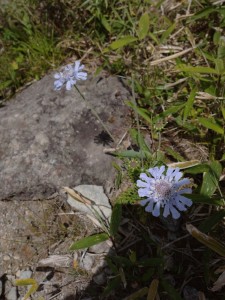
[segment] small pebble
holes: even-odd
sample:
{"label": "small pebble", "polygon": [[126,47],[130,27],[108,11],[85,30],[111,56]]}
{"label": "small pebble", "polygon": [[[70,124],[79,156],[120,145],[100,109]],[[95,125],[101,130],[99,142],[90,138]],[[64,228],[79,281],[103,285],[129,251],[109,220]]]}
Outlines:
{"label": "small pebble", "polygon": [[106,274],[103,272],[102,272],[98,274],[94,276],[93,275],[93,280],[96,284],[101,285],[103,285],[106,281]]}
{"label": "small pebble", "polygon": [[7,300],[17,300],[17,288],[16,287],[12,287],[9,292],[7,296],[6,297]]}
{"label": "small pebble", "polygon": [[79,263],[80,267],[88,271],[92,271],[92,267],[94,263],[94,258],[92,257],[87,253],[81,262]]}
{"label": "small pebble", "polygon": [[20,279],[26,279],[31,278],[32,274],[32,271],[30,270],[23,270],[22,272],[21,270]]}
{"label": "small pebble", "polygon": [[4,255],[3,258],[4,261],[6,261],[10,260],[10,256],[6,255]]}
{"label": "small pebble", "polygon": [[21,270],[18,270],[16,273],[16,277],[19,278],[21,274]]}

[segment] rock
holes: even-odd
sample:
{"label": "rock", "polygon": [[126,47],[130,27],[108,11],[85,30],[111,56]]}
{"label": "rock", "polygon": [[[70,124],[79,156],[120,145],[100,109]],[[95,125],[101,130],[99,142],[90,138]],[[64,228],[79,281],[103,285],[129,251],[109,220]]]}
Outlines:
{"label": "rock", "polygon": [[[103,153],[103,149],[110,140],[104,133],[102,127],[75,89],[70,91],[63,89],[59,91],[53,91],[54,73],[46,76],[41,80],[33,84],[19,94],[0,109],[0,191],[1,189],[0,200],[19,199],[28,200],[48,198],[64,186],[74,186],[82,184],[89,184],[102,185],[107,189],[107,184],[113,182],[114,172],[112,165],[112,157]],[[130,94],[117,77],[104,78],[99,76],[88,80],[78,86],[87,101],[91,104],[117,141],[119,141],[128,128],[128,108],[122,101],[129,98]]]}

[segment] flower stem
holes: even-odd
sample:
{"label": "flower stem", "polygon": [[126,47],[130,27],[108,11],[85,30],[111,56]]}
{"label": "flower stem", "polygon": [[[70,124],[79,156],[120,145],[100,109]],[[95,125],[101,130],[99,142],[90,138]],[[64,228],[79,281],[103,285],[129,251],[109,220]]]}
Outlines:
{"label": "flower stem", "polygon": [[89,109],[90,109],[92,113],[97,119],[100,123],[104,129],[106,131],[113,141],[114,142],[115,142],[115,138],[112,135],[107,127],[101,119],[95,110],[92,106],[85,98],[76,85],[74,85],[75,88],[79,94],[86,104]]}

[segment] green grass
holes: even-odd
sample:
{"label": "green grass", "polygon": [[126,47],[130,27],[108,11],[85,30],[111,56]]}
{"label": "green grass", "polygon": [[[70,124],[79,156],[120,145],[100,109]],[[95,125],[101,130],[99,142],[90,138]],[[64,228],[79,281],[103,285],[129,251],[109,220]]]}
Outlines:
{"label": "green grass", "polygon": [[[135,99],[128,99],[127,104],[133,111],[135,126],[130,131],[130,137],[137,150],[127,150],[116,153],[123,162],[123,168],[115,167],[118,171],[117,186],[124,185],[128,187],[117,199],[123,209],[122,215],[129,220],[130,227],[134,229],[131,238],[127,240],[127,247],[123,243],[123,236],[117,232],[121,210],[116,206],[113,222],[113,230],[109,236],[117,247],[117,256],[107,259],[113,275],[104,291],[104,300],[111,294],[118,298],[134,294],[130,299],[154,299],[153,295],[158,294],[161,299],[182,299],[182,288],[187,284],[202,292],[207,299],[224,299],[223,290],[215,292],[210,290],[218,276],[216,271],[224,262],[223,245],[224,241],[224,181],[223,177],[225,156],[224,137],[225,113],[224,95],[225,77],[225,39],[223,35],[225,24],[225,6],[214,5],[209,1],[192,1],[189,8],[187,2],[177,2],[177,7],[173,8],[164,1],[132,0],[110,1],[106,0],[78,1],[48,0],[44,2],[28,1],[13,1],[9,8],[1,11],[0,36],[1,55],[0,84],[0,96],[2,101],[9,98],[19,89],[30,82],[39,79],[51,70],[71,59],[85,57],[84,62],[87,66],[94,61],[98,68],[96,72],[106,69],[113,75],[124,76],[135,91]],[[184,216],[180,230],[175,240],[171,242],[168,235],[168,229],[161,221],[143,212],[142,208],[134,204],[138,199],[137,189],[135,185],[140,173],[150,167],[171,162],[179,163],[186,175],[193,180],[193,199],[194,205]],[[187,236],[186,223],[194,224],[200,231],[188,231],[195,237]],[[218,244],[213,238],[221,241],[222,245]],[[132,245],[132,240],[138,239]]]}

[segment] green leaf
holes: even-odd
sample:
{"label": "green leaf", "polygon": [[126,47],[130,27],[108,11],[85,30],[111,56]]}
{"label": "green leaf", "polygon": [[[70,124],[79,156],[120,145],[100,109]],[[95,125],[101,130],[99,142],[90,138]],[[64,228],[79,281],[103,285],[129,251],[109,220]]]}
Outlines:
{"label": "green leaf", "polygon": [[164,289],[167,293],[167,296],[172,300],[182,300],[181,296],[179,294],[173,286],[168,283],[165,279],[162,279],[161,278],[160,283]]}
{"label": "green leaf", "polygon": [[215,252],[224,257],[225,257],[225,245],[221,244],[220,242],[209,236],[205,234],[200,231],[195,227],[191,224],[187,224],[186,227],[189,233],[200,242]]}
{"label": "green leaf", "polygon": [[215,69],[209,67],[199,66],[195,67],[189,66],[182,64],[181,64],[177,66],[177,68],[184,72],[191,73],[209,74],[214,74],[219,75],[218,71]]}
{"label": "green leaf", "polygon": [[110,280],[100,297],[100,299],[106,299],[106,295],[107,297],[112,291],[117,289],[120,285],[121,281],[121,278],[118,274],[118,276],[113,278],[113,279]]}
{"label": "green leaf", "polygon": [[116,203],[113,208],[112,213],[110,224],[110,234],[113,236],[115,236],[118,231],[119,226],[121,221],[122,215],[122,205],[120,203]]}
{"label": "green leaf", "polygon": [[149,152],[143,151],[127,150],[125,150],[123,151],[111,153],[112,155],[117,156],[123,158],[121,157],[128,158],[140,158],[138,159],[149,157]]}
{"label": "green leaf", "polygon": [[36,280],[31,278],[26,278],[28,279],[19,279],[15,280],[15,285],[18,286],[24,286],[31,285],[30,289],[28,291],[23,298],[23,300],[26,300],[27,299],[33,294],[37,291],[39,285]]}
{"label": "green leaf", "polygon": [[125,101],[125,103],[135,111],[144,119],[150,124],[152,123],[152,121],[149,115],[149,114],[148,110],[141,108],[138,107],[133,103],[129,101]]}
{"label": "green leaf", "polygon": [[123,47],[128,45],[138,40],[136,39],[138,38],[136,38],[132,36],[126,36],[111,43],[109,46],[112,50],[116,50]]}
{"label": "green leaf", "polygon": [[161,43],[165,43],[166,39],[169,37],[176,27],[176,23],[172,24],[166,31],[164,31],[160,40]]}
{"label": "green leaf", "polygon": [[87,248],[102,242],[108,239],[109,239],[109,235],[106,233],[100,233],[91,236],[85,237],[82,239],[72,244],[69,249],[72,250],[77,250]]}
{"label": "green leaf", "polygon": [[221,105],[221,110],[223,117],[224,121],[225,119],[225,107]]}
{"label": "green leaf", "polygon": [[225,210],[222,210],[215,213],[211,216],[206,219],[200,224],[199,229],[201,231],[204,233],[210,232],[225,216]]}
{"label": "green leaf", "polygon": [[140,259],[142,260],[138,261],[138,265],[141,267],[158,267],[163,264],[164,260],[161,258],[149,258],[145,259]]}
{"label": "green leaf", "polygon": [[205,17],[208,17],[209,14],[216,12],[218,12],[218,9],[215,7],[208,7],[198,12],[193,16],[189,17],[191,18],[189,19],[194,21]]}
{"label": "green leaf", "polygon": [[109,33],[111,33],[112,30],[110,25],[106,18],[102,15],[101,18],[101,22],[102,24]]}
{"label": "green leaf", "polygon": [[150,153],[150,149],[149,148],[145,142],[143,135],[141,133],[139,134],[138,130],[137,130],[133,128],[131,130],[130,128],[130,132],[129,130],[131,136],[133,140],[140,148],[142,150]]}
{"label": "green leaf", "polygon": [[198,174],[206,172],[210,170],[210,166],[207,164],[198,164],[185,170],[184,171],[185,173],[194,174]]}
{"label": "green leaf", "polygon": [[175,159],[178,161],[182,161],[181,162],[185,161],[185,160],[179,153],[175,151],[170,147],[165,147],[165,149],[166,153],[170,155]]}
{"label": "green leaf", "polygon": [[220,59],[224,59],[225,57],[225,41],[224,37],[220,37],[218,50],[217,57]]}
{"label": "green leaf", "polygon": [[196,88],[192,89],[192,90],[188,99],[185,105],[183,116],[183,122],[185,122],[188,116],[189,116],[192,109],[195,98],[196,92],[197,92],[197,88]]}
{"label": "green leaf", "polygon": [[[206,118],[200,117],[202,118],[198,118],[198,120],[203,126],[216,132],[223,135],[224,134],[224,130],[220,125],[216,124],[214,118],[210,118],[212,119],[210,120]],[[211,121],[212,120],[214,121]]]}
{"label": "green leaf", "polygon": [[158,122],[159,120],[164,118],[168,116],[176,113],[183,108],[185,104],[180,104],[182,105],[176,105],[169,108],[163,112],[161,113],[153,119],[152,123],[154,124]]}
{"label": "green leaf", "polygon": [[202,195],[207,196],[209,197],[213,195],[213,194],[216,190],[218,186],[219,179],[221,175],[222,171],[222,167],[220,163],[218,161],[214,161],[209,164],[210,169],[206,172],[204,172],[203,176],[203,180],[200,193]]}
{"label": "green leaf", "polygon": [[125,298],[125,300],[136,300],[143,299],[144,296],[148,294],[148,288],[146,287],[144,287],[135,292]]}
{"label": "green leaf", "polygon": [[211,205],[220,206],[224,206],[224,204],[225,204],[223,199],[216,199],[205,196],[198,194],[185,194],[185,198],[186,197],[192,200],[194,204],[195,203],[199,203]]}
{"label": "green leaf", "polygon": [[146,13],[142,15],[139,21],[139,26],[137,34],[140,40],[144,39],[147,35],[149,30],[150,22],[149,16],[148,13]]}

